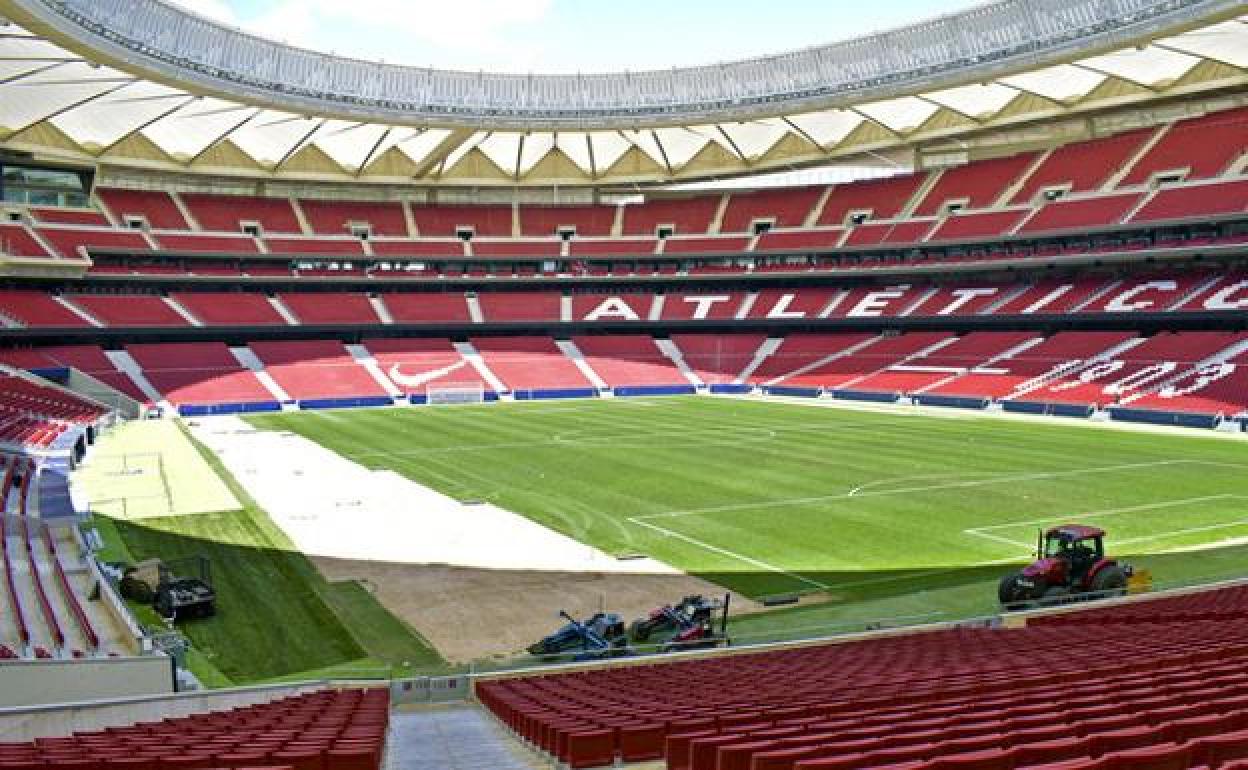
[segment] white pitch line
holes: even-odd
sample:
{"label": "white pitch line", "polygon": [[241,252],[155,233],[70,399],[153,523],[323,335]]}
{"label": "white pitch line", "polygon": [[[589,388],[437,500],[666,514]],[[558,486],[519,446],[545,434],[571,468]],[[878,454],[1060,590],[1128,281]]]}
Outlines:
{"label": "white pitch line", "polygon": [[823,590],[829,589],[829,585],[788,571],[775,565],[725,549],[668,529],[634,518],[628,518],[629,522],[649,529],[669,537],[673,537],[695,546],[777,574],[783,575]]}
{"label": "white pitch line", "polygon": [[1222,494],[1171,500],[1118,508],[1072,514],[1061,514],[1049,517],[971,528],[963,531],[969,534],[981,534],[986,531],[1048,523],[1063,518],[1075,518],[1084,519],[1172,507],[1232,498],[1242,497],[1233,493]]}
{"label": "white pitch line", "polygon": [[838,494],[734,504],[640,515],[632,518],[638,520],[675,517],[803,505],[835,500],[856,499],[952,489],[969,488],[1007,482],[1039,480],[1087,475],[1124,470],[1130,470],[1202,462],[1187,460],[1163,460],[1158,461],[1086,468],[1063,471],[1041,472],[998,476],[993,478],[865,492],[854,495],[843,493]]}

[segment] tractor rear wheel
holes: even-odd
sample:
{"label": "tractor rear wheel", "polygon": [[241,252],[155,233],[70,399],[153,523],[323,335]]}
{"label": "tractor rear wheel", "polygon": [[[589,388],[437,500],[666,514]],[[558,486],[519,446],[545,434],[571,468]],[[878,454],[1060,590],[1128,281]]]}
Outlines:
{"label": "tractor rear wheel", "polygon": [[1124,595],[1127,582],[1127,578],[1123,569],[1116,565],[1108,565],[1094,575],[1090,585],[1090,591],[1101,597]]}
{"label": "tractor rear wheel", "polygon": [[648,640],[651,632],[651,625],[647,620],[634,620],[629,629],[629,636],[633,641],[644,642]]}

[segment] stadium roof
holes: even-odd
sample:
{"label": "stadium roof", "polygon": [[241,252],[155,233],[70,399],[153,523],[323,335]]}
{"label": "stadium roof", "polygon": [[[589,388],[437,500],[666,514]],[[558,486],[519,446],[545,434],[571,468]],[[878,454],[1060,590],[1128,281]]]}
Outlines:
{"label": "stadium roof", "polygon": [[110,166],[254,177],[449,185],[602,185],[683,181],[809,166],[841,158],[1177,97],[1243,87],[1248,63],[1248,5],[1238,0],[1005,0],[875,35],[767,57],[674,70],[586,75],[527,75],[456,72],[361,61],[293,47],[230,28],[156,0],[0,0],[0,14],[13,22],[0,30],[0,145],[14,149]]}

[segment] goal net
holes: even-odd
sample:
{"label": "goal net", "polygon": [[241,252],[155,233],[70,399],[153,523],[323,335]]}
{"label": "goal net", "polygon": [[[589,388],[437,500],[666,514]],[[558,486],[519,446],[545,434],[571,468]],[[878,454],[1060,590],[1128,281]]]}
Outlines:
{"label": "goal net", "polygon": [[115,518],[126,519],[146,518],[170,515],[174,509],[174,502],[163,453],[124,453],[92,456],[83,470],[84,482],[91,511]]}
{"label": "goal net", "polygon": [[463,382],[461,383],[446,383],[434,386],[429,386],[426,391],[427,403],[431,405],[464,404],[477,404],[485,402],[485,391],[484,384],[480,382]]}

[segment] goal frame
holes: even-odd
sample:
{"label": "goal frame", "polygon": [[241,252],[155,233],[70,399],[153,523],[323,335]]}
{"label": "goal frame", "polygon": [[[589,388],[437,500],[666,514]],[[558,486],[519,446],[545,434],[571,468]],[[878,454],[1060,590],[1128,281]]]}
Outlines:
{"label": "goal frame", "polygon": [[436,406],[476,404],[485,403],[485,385],[481,382],[449,382],[436,385],[426,386],[426,404]]}

